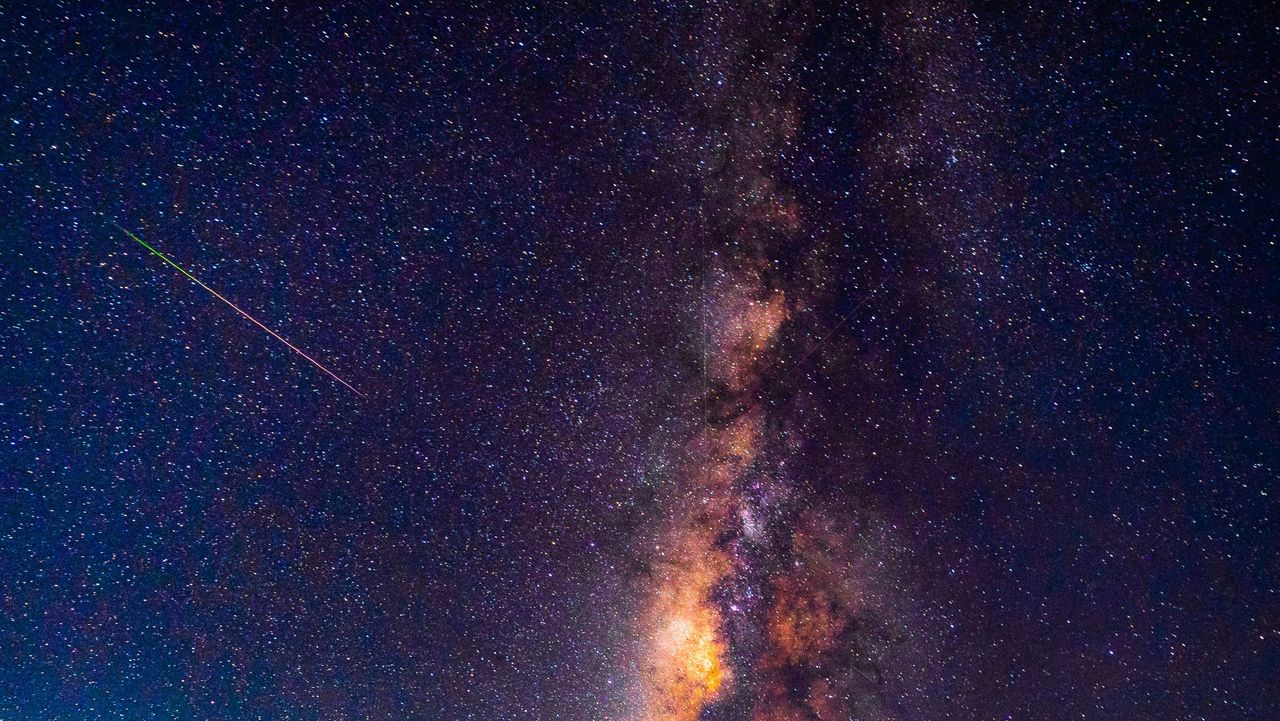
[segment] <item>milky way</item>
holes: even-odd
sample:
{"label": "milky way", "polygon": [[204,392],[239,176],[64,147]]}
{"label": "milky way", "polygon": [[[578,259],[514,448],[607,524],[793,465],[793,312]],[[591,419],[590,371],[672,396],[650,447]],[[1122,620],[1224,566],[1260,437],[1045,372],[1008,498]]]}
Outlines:
{"label": "milky way", "polygon": [[[53,0],[0,7],[0,257],[0,719],[7,721],[155,720],[978,721],[1279,718],[1280,619],[1277,514],[1280,260],[1276,238],[1276,21],[1268,4],[1118,3],[997,4],[950,0],[549,3],[76,3]],[[191,271],[196,286],[122,235],[113,222]]]}
{"label": "milky way", "polygon": [[678,721],[726,717],[779,721],[792,719],[887,718],[874,658],[865,650],[876,631],[864,616],[875,614],[873,598],[889,581],[857,566],[869,549],[859,549],[858,519],[824,512],[801,477],[788,470],[788,437],[804,431],[787,427],[788,402],[777,395],[789,372],[809,358],[824,338],[786,337],[793,316],[820,300],[821,277],[813,265],[813,236],[803,233],[804,212],[779,170],[800,121],[793,53],[807,22],[803,10],[773,3],[761,3],[711,15],[701,30],[717,44],[699,57],[707,84],[696,96],[706,151],[695,170],[700,190],[702,268],[697,308],[701,415],[678,457],[677,482],[648,565],[647,601],[640,619],[643,719]]}

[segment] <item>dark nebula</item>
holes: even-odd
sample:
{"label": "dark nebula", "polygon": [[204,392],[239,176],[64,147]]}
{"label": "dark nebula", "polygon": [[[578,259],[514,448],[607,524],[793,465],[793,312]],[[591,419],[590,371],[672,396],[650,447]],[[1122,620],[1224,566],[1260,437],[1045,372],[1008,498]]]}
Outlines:
{"label": "dark nebula", "polygon": [[737,3],[301,4],[22,3],[1,8],[0,217],[6,225],[0,321],[0,719],[819,721],[1271,719],[1280,717],[1280,486],[1280,259],[1277,248],[1277,16],[1270,8],[1157,3],[982,4],[950,1],[835,3],[752,0]]}

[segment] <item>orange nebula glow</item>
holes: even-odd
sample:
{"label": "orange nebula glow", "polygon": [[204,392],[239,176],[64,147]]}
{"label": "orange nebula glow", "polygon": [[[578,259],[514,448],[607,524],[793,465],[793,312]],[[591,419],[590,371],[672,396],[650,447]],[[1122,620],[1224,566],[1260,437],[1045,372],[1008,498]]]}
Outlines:
{"label": "orange nebula glow", "polygon": [[740,393],[747,390],[756,382],[765,353],[788,316],[787,301],[782,291],[766,289],[758,271],[746,270],[732,277],[720,271],[712,285],[708,306],[706,361],[708,380],[724,384],[731,392]]}
{"label": "orange nebula glow", "polygon": [[693,526],[655,567],[658,578],[658,589],[646,620],[648,641],[645,664],[647,708],[643,721],[694,721],[702,709],[717,698],[731,674],[726,658],[727,645],[720,632],[720,615],[710,601],[711,589],[731,571],[729,559],[714,547],[714,538],[701,527]]}
{"label": "orange nebula glow", "polygon": [[713,285],[712,312],[714,327],[706,336],[707,380],[725,387],[741,410],[733,419],[710,423],[687,444],[690,463],[681,475],[683,496],[691,502],[673,518],[654,563],[655,586],[645,618],[643,659],[645,700],[641,721],[696,721],[704,708],[721,698],[732,678],[721,615],[712,598],[715,587],[733,574],[732,561],[717,541],[733,525],[740,502],[734,486],[759,455],[763,421],[760,409],[750,407],[762,360],[788,314],[783,293],[766,290],[758,272],[745,271],[733,276],[721,272]]}

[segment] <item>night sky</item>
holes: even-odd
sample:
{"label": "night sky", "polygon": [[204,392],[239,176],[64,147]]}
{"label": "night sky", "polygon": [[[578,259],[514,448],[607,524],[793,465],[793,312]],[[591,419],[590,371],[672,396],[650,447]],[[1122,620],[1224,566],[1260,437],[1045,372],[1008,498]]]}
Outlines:
{"label": "night sky", "polygon": [[[48,2],[0,7],[0,720],[110,719],[724,721],[1270,720],[1280,718],[1280,226],[1280,21],[1274,9],[1162,2],[980,4],[946,0],[830,4],[776,1],[492,4]],[[132,233],[206,284],[203,288],[130,237]],[[214,296],[215,292],[297,347],[292,349]]]}

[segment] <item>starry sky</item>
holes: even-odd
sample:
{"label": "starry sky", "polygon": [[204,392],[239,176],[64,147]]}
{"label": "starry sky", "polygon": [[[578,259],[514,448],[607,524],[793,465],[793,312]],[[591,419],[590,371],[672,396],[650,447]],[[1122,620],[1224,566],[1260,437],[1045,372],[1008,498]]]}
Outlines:
{"label": "starry sky", "polygon": [[[1273,10],[1171,2],[976,3],[959,0],[466,3],[49,2],[0,7],[0,432],[0,719],[759,721],[1270,719],[1280,717],[1280,354],[1277,137],[1280,28]],[[342,383],[218,300],[215,291],[298,347]],[[131,232],[201,279],[204,289],[129,238]]]}

